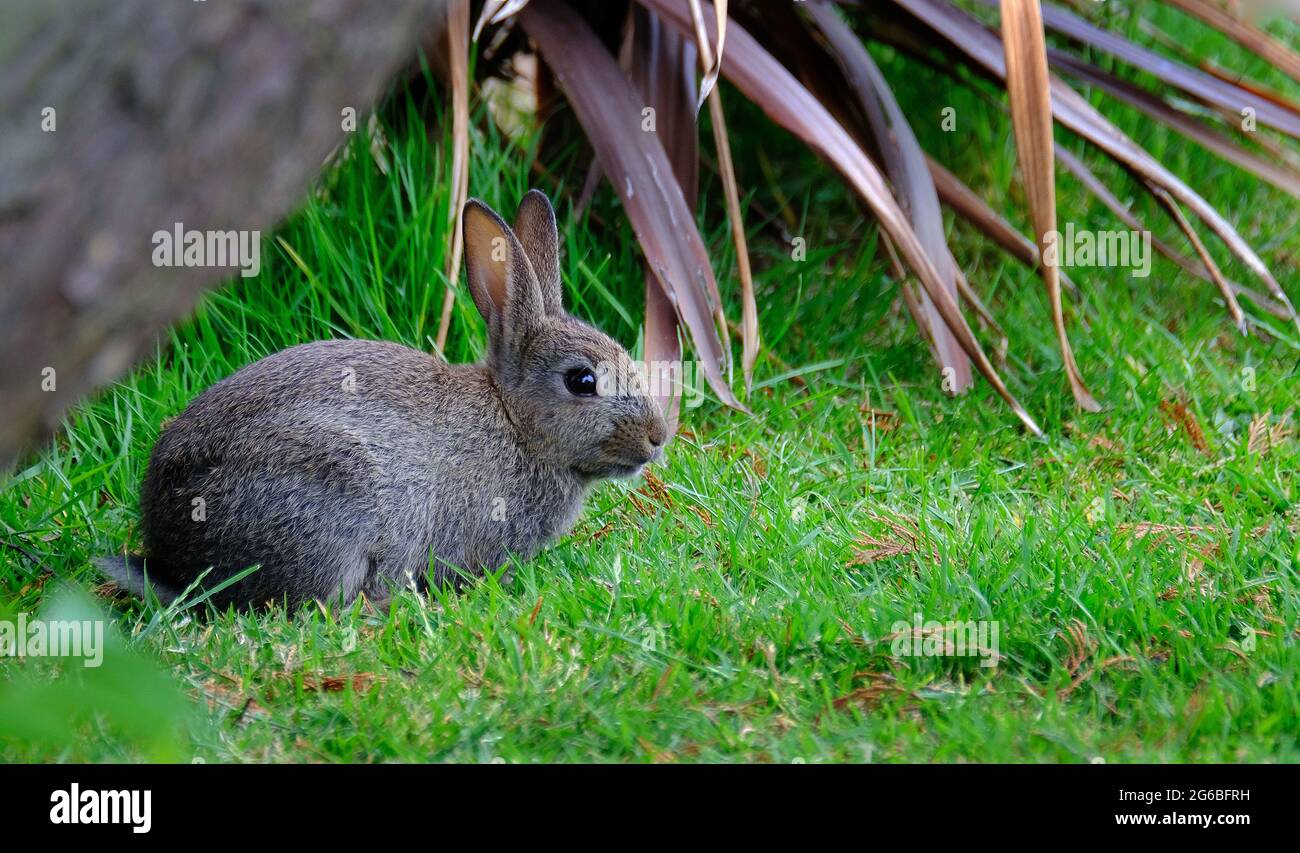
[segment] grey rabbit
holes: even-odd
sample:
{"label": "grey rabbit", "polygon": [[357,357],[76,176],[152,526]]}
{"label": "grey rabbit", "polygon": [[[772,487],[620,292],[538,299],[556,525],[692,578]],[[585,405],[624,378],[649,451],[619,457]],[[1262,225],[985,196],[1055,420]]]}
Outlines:
{"label": "grey rabbit", "polygon": [[211,598],[215,607],[249,607],[276,600],[292,608],[314,599],[346,603],[361,595],[383,603],[393,588],[429,580],[441,583],[498,569],[512,554],[526,560],[574,525],[590,487],[603,478],[632,476],[661,456],[669,431],[657,401],[635,382],[610,385],[605,376],[642,376],[619,343],[563,311],[556,218],[547,196],[533,189],[521,202],[513,229],[485,204],[472,198],[462,212],[468,289],[488,328],[488,350],[482,363],[450,365],[423,352],[386,342],[341,340],[307,343],[268,356],[208,388],[162,431],[153,449],[140,498],[145,555],[97,559],[98,567],[124,589],[143,596],[146,580],[161,601],[170,601],[211,568],[201,584],[207,590],[254,564],[261,568]]}

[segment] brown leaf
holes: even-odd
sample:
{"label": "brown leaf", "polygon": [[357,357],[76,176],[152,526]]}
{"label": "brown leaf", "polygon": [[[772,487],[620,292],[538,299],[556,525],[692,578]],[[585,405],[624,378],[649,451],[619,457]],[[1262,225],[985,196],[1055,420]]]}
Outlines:
{"label": "brown leaf", "polygon": [[666,509],[671,511],[674,506],[671,494],[665,483],[651,471],[646,471],[644,475],[645,483],[637,492],[653,500]]}
{"label": "brown leaf", "polygon": [[[358,694],[367,692],[376,682],[382,682],[384,679],[371,673],[358,673],[348,676],[333,676],[306,674],[301,675],[302,689],[307,692],[344,692],[350,686],[353,691]],[[286,674],[285,678],[292,680],[296,677],[291,674]]]}
{"label": "brown leaf", "polygon": [[689,0],[696,33],[696,40],[705,74],[700,82],[699,94],[695,107],[697,113],[715,89],[725,51],[725,40],[728,20],[727,9],[727,0],[718,0],[714,4],[714,31],[717,35],[716,50],[708,41],[704,28],[702,11],[698,0]]}
{"label": "brown leaf", "polygon": [[469,27],[469,0],[448,0],[447,9],[448,60],[451,79],[453,114],[453,147],[451,200],[448,210],[448,224],[449,243],[444,271],[447,282],[435,344],[439,356],[444,353],[453,309],[463,247],[463,235],[461,227],[461,211],[468,195],[469,151],[469,68],[468,49]]}
{"label": "brown leaf", "polygon": [[[1044,20],[1051,29],[1069,38],[1111,55],[1198,99],[1238,114],[1245,108],[1254,109],[1261,123],[1300,139],[1300,115],[1252,92],[1133,43],[1117,34],[1100,28],[1059,6],[1048,6],[1043,13]],[[994,5],[999,0],[982,0],[987,5]]]}
{"label": "brown leaf", "polygon": [[[927,164],[942,202],[1013,257],[1032,269],[1037,269],[1039,262],[1038,249],[1034,242],[1024,236],[986,203],[968,185],[937,161],[927,155]],[[1072,293],[1077,294],[1078,290],[1065,271],[1060,270],[1061,283]]]}
{"label": "brown leaf", "polygon": [[[1053,112],[1057,121],[1097,146],[1149,184],[1160,186],[1193,211],[1267,284],[1273,297],[1287,308],[1288,314],[1300,329],[1300,317],[1296,316],[1289,299],[1265,264],[1234,228],[1214,207],[1122,132],[1081,96],[1053,75],[1050,79]],[[893,0],[894,4],[905,9],[991,75],[1006,81],[1006,66],[999,40],[978,21],[962,10],[938,0]],[[998,0],[984,0],[989,5]]]}
{"label": "brown leaf", "polygon": [[[695,51],[690,42],[647,10],[636,8],[630,10],[630,32],[626,33],[624,48],[620,53],[620,62],[647,105],[654,109],[657,117],[655,132],[664,148],[688,208],[694,210],[696,206],[699,168],[698,131],[694,107]],[[645,273],[646,319],[645,324],[645,358],[652,385],[669,424],[669,436],[676,434],[679,422],[683,379],[680,368],[682,353],[677,315],[672,301],[648,266]]]}
{"label": "brown leaf", "polygon": [[1098,89],[1163,123],[1217,155],[1300,199],[1300,173],[1291,165],[1257,156],[1227,136],[1170,105],[1167,101],[1079,57],[1059,50],[1049,49],[1048,55],[1052,66]]}
{"label": "brown leaf", "polygon": [[864,403],[858,406],[859,413],[863,415],[867,421],[870,429],[880,433],[892,432],[899,427],[898,413],[878,410],[871,407],[869,403]]}
{"label": "brown leaf", "polygon": [[[1067,671],[1072,677],[1077,675],[1085,663],[1091,658],[1097,647],[1097,643],[1089,638],[1086,625],[1080,620],[1076,618],[1071,621],[1066,631],[1062,636],[1067,648],[1067,654],[1064,664]],[[1066,695],[1077,687],[1077,683],[1067,688]]]}
{"label": "brown leaf", "polygon": [[[907,214],[914,230],[948,291],[955,298],[957,294],[956,267],[948,248],[938,194],[923,151],[903,111],[886,80],[859,37],[824,0],[814,0],[803,7],[828,45],[828,52],[840,66],[852,96],[865,116],[885,169],[898,196],[899,205]],[[960,394],[972,384],[969,361],[928,296],[922,292],[919,296],[919,307],[924,316],[915,318],[929,332],[940,366],[953,366],[952,391]]]}
{"label": "brown leaf", "polygon": [[1245,316],[1229,283],[1214,260],[1193,226],[1186,217],[1177,201],[1160,187],[1150,186],[1149,189],[1170,213],[1175,222],[1188,239],[1214,283],[1218,286],[1239,331],[1244,335],[1249,332]]}
{"label": "brown leaf", "polygon": [[1180,399],[1172,400],[1167,399],[1160,402],[1159,407],[1163,414],[1181,428],[1194,448],[1206,456],[1212,458],[1213,454],[1206,439],[1205,433],[1195,415],[1189,408],[1186,402]]}
{"label": "brown leaf", "polygon": [[856,674],[855,678],[867,678],[867,684],[832,700],[832,705],[835,710],[843,710],[851,706],[860,706],[870,709],[878,707],[885,699],[892,697],[909,696],[910,692],[898,685],[894,677],[886,673],[865,672]]}
{"label": "brown leaf", "polygon": [[849,565],[864,566],[889,558],[925,552],[925,556],[934,564],[939,564],[939,555],[931,546],[927,551],[915,521],[908,519],[897,520],[883,517],[873,512],[868,514],[870,519],[885,526],[891,534],[887,536],[879,536],[860,531],[854,539],[858,547],[853,549],[854,556]]}
{"label": "brown leaf", "polygon": [[519,12],[530,0],[485,0],[478,20],[474,28],[472,39],[477,42],[486,25],[499,23]]}
{"label": "brown leaf", "polygon": [[[1037,0],[1001,0],[1003,40],[1005,51],[1006,77],[1017,149],[1031,216],[1041,257],[1045,257],[1048,235],[1057,231],[1052,104],[1041,8]],[[1077,405],[1088,411],[1099,412],[1100,406],[1085,386],[1070,345],[1065,326],[1058,262],[1040,264],[1039,268],[1046,284],[1063,364]]]}
{"label": "brown leaf", "polygon": [[653,134],[642,132],[642,98],[637,94],[612,57],[582,18],[561,0],[533,0],[519,15],[520,23],[537,44],[584,129],[633,226],[650,267],[691,336],[710,386],[725,404],[745,411],[723,376],[724,352],[716,333],[722,305],[704,244],[661,144]]}
{"label": "brown leaf", "polygon": [[[885,232],[892,238],[938,308],[940,315],[984,376],[1010,406],[1028,430],[1041,436],[1040,428],[1011,393],[979,345],[950,293],[945,290],[936,270],[878,170],[854,140],[810,93],[742,28],[733,22],[729,29],[729,48],[723,62],[723,74],[775,121],[792,132],[834,164],[876,214]],[[689,14],[670,0],[638,0],[666,20],[685,32],[690,30]]]}
{"label": "brown leaf", "polygon": [[1292,433],[1292,426],[1290,422],[1290,413],[1283,415],[1275,425],[1272,421],[1272,412],[1257,414],[1251,421],[1248,431],[1248,452],[1252,454],[1265,455],[1271,450],[1284,444]]}
{"label": "brown leaf", "polygon": [[1300,57],[1285,44],[1277,40],[1253,24],[1231,15],[1218,5],[1202,0],[1165,0],[1171,5],[1215,28],[1237,41],[1251,53],[1258,56],[1296,80],[1300,82]]}
{"label": "brown leaf", "polygon": [[[1055,150],[1058,162],[1078,179],[1084,187],[1109,209],[1131,230],[1148,234],[1150,229],[1132,213],[1131,209],[1116,196],[1085,163],[1065,148],[1059,147]],[[1203,263],[1191,259],[1174,249],[1157,236],[1152,235],[1152,245],[1155,250],[1189,273],[1208,282],[1218,283]],[[1265,296],[1234,281],[1228,280],[1227,284],[1235,294],[1245,296],[1255,304],[1277,317],[1290,320],[1291,316],[1286,307],[1277,303]]]}
{"label": "brown leaf", "polygon": [[722,180],[733,244],[736,251],[737,270],[741,285],[742,319],[742,371],[747,395],[752,391],[753,369],[757,359],[759,344],[758,319],[750,261],[725,115],[716,81],[721,65],[726,28],[726,0],[716,0],[716,29],[718,35],[717,56],[706,35],[699,0],[691,0],[691,9],[700,61],[705,73],[701,85],[701,100],[707,97],[718,160],[717,169]]}

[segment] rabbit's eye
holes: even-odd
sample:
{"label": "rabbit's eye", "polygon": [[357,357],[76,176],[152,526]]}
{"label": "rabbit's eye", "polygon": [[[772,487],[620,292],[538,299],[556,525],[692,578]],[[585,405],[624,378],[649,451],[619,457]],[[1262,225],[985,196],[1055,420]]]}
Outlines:
{"label": "rabbit's eye", "polygon": [[591,370],[586,368],[576,368],[567,372],[564,379],[566,389],[576,396],[595,396],[597,392],[597,378]]}

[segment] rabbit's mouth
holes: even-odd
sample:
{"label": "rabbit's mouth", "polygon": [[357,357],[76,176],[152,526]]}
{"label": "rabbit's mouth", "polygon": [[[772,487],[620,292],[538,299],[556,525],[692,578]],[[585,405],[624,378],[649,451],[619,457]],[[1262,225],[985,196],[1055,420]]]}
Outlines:
{"label": "rabbit's mouth", "polygon": [[643,462],[635,463],[609,460],[597,465],[575,465],[572,470],[582,479],[590,481],[608,479],[629,479],[640,473],[647,463]]}
{"label": "rabbit's mouth", "polygon": [[612,478],[625,479],[634,477],[642,473],[647,466],[661,458],[662,454],[657,449],[647,456],[639,459],[624,459],[612,462],[608,465],[604,476]]}
{"label": "rabbit's mouth", "polygon": [[612,466],[610,470],[610,476],[617,478],[624,479],[633,477],[641,473],[647,463],[642,463],[634,464],[621,464]]}
{"label": "rabbit's mouth", "polygon": [[604,447],[599,455],[604,458],[589,466],[575,466],[575,469],[595,479],[625,479],[634,477],[643,472],[646,466],[662,459],[664,454],[662,444],[648,443],[637,449],[624,446]]}

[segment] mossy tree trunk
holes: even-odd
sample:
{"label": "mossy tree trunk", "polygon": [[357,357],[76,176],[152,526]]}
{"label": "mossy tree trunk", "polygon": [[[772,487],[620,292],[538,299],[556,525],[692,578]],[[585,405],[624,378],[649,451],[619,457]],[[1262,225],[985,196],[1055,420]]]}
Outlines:
{"label": "mossy tree trunk", "polygon": [[345,139],[344,110],[355,109],[358,125],[395,71],[415,58],[417,43],[444,14],[444,0],[171,0],[8,0],[0,14],[0,471],[48,437],[73,403],[122,374],[151,351],[159,333],[191,311],[202,292],[238,272],[229,268],[155,266],[152,234],[182,223],[185,230],[259,232],[271,227],[302,200],[331,150]]}

